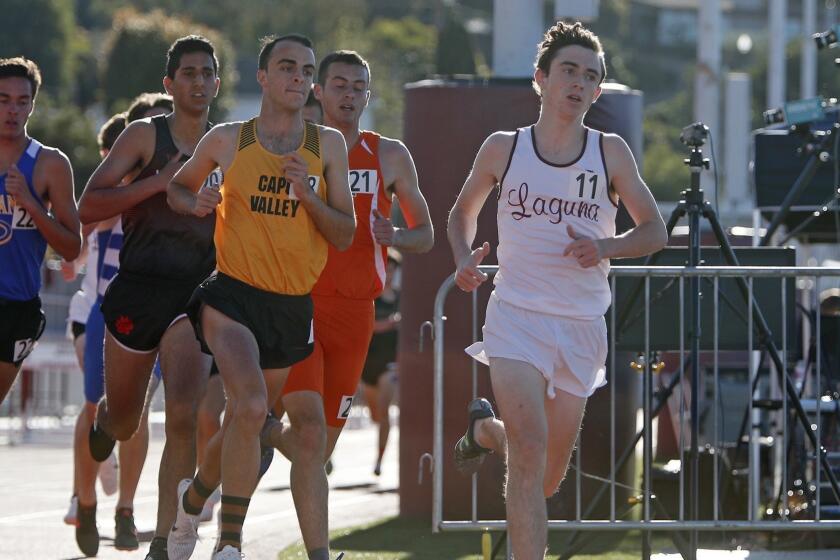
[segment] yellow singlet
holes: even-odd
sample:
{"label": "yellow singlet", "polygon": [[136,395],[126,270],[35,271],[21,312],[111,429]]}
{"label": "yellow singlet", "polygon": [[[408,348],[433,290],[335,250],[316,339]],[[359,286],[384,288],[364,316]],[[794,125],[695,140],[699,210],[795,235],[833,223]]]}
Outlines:
{"label": "yellow singlet", "polygon": [[[218,269],[223,273],[265,291],[290,295],[301,295],[309,293],[325,265],[327,257],[327,242],[292,190],[284,175],[284,157],[270,152],[260,144],[256,134],[256,118],[241,124],[237,151],[230,167],[224,175],[221,191],[223,199],[216,212],[215,243]],[[302,145],[295,151],[307,161],[309,169],[309,184],[322,200],[326,200],[327,185],[323,175],[323,163],[320,152],[320,127],[307,122]]]}

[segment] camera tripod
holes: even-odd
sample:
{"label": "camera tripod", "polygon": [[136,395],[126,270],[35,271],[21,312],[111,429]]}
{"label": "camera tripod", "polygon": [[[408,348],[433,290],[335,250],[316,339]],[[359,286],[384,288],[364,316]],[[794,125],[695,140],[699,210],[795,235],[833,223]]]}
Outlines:
{"label": "camera tripod", "polygon": [[[830,198],[826,200],[820,205],[820,209],[815,212],[791,230],[779,241],[778,245],[783,246],[802,231],[806,229],[810,224],[829,212],[833,212],[836,218],[840,212],[840,188],[837,188]],[[837,223],[835,228],[838,238],[840,242],[840,223]]]}
{"label": "camera tripod", "polygon": [[[700,184],[700,176],[709,163],[702,153],[703,138],[695,134],[681,139],[691,148],[690,157],[684,161],[691,171],[690,187],[681,193],[681,199],[672,213],[666,225],[669,236],[681,218],[687,217],[689,229],[688,267],[698,267],[701,263],[700,218],[705,218],[709,223],[728,266],[739,266],[738,260],[710,203],[705,200]],[[700,278],[693,275],[690,279],[690,302],[687,316],[689,323],[688,335],[690,343],[688,347],[691,379],[690,440],[689,460],[691,464],[689,485],[688,518],[694,521],[699,520],[700,488],[699,450],[700,438],[700,338],[701,328]],[[819,458],[835,496],[840,500],[840,488],[828,461],[825,449],[820,446],[794,385],[788,375],[765,319],[753,296],[752,306],[753,324],[758,336],[758,343],[769,355],[780,378],[780,382],[805,433],[819,454]],[[687,548],[677,532],[673,534],[674,544],[683,551],[684,558],[696,559],[698,533],[691,530]],[[616,333],[620,333],[625,326],[633,303],[642,290],[643,282],[640,282],[628,298],[628,302],[617,321]],[[611,480],[632,455],[636,444],[644,435],[644,431],[639,431],[612,468]],[[674,376],[670,383],[659,395],[657,404],[651,407],[651,419],[665,406],[680,378]],[[584,546],[578,542],[579,532],[572,534],[562,558],[569,558]],[[582,517],[589,517],[606,492],[608,486],[601,486]],[[752,297],[746,280],[739,276],[736,281],[745,302]],[[644,532],[642,558],[650,558],[649,532]],[[652,394],[651,376],[647,375],[644,389],[646,401]],[[657,253],[646,258],[644,266],[653,266],[659,257]],[[650,445],[645,444],[645,464],[650,464]]]}
{"label": "camera tripod", "polygon": [[[831,161],[832,156],[827,148],[829,141],[834,139],[840,124],[835,123],[832,127],[818,137],[806,127],[800,129],[796,127],[795,131],[807,134],[807,139],[802,149],[809,154],[805,165],[779,207],[760,242],[760,246],[768,246],[773,235],[788,215],[792,206],[809,185],[820,166]],[[803,229],[814,220],[813,215],[795,229],[797,233]],[[782,242],[786,242],[794,234],[790,233]],[[833,200],[833,195],[826,204]]]}

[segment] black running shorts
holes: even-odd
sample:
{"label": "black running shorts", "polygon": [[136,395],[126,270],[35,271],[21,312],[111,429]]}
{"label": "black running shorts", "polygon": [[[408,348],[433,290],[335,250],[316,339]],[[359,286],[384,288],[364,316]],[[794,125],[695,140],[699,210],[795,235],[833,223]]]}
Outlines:
{"label": "black running shorts", "polygon": [[113,280],[106,291],[101,307],[107,329],[120,345],[131,351],[146,353],[157,349],[166,330],[180,317],[185,315],[187,304],[198,282],[194,281],[185,281],[151,280],[120,271]]}
{"label": "black running shorts", "polygon": [[0,299],[0,362],[12,363],[19,367],[27,356],[31,353],[37,341],[43,333],[45,325],[45,316],[41,308],[41,300],[37,297],[26,301],[12,301]]}
{"label": "black running shorts", "polygon": [[81,336],[85,334],[86,328],[86,324],[76,321],[71,321],[71,330],[72,338],[74,342]]}
{"label": "black running shorts", "polygon": [[249,329],[256,339],[260,355],[260,366],[264,369],[276,369],[288,367],[310,355],[313,350],[313,305],[310,295],[297,296],[278,294],[264,291],[221,273],[217,273],[205,280],[196,290],[186,309],[194,327],[203,352],[213,354],[203,335],[200,323],[201,308],[206,305],[215,309]]}

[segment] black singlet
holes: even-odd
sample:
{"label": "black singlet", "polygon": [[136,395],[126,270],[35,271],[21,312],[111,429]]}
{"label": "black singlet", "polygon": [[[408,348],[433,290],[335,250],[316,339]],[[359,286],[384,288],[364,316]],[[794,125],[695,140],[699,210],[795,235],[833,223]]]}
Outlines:
{"label": "black singlet", "polygon": [[[202,218],[175,213],[168,205],[165,192],[161,192],[141,202],[122,215],[124,240],[120,255],[120,272],[171,281],[200,281],[211,273],[215,267],[215,251],[213,241],[216,216],[212,213]],[[151,160],[134,181],[139,181],[159,172],[178,152],[164,115],[151,118],[156,130],[155,151]],[[211,175],[207,181],[219,180]]]}

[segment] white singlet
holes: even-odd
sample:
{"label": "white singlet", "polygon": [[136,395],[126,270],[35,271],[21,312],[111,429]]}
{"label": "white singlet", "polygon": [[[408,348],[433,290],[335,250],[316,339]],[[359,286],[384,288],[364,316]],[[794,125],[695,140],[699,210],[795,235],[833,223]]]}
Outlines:
{"label": "white singlet", "polygon": [[96,232],[95,230],[88,235],[87,242],[87,248],[88,252],[85,262],[85,274],[81,283],[80,290],[74,293],[69,306],[68,317],[68,322],[74,322],[85,324],[96,299],[97,295],[97,273],[98,251],[98,241]]}
{"label": "white singlet", "polygon": [[542,158],[536,145],[533,126],[517,130],[507,169],[501,181],[498,205],[498,227],[499,243],[497,251],[499,270],[494,280],[496,294],[502,301],[527,310],[579,320],[592,320],[603,316],[609,307],[611,299],[608,280],[609,262],[606,258],[595,267],[582,268],[574,257],[562,254],[572,240],[567,231],[567,225],[571,225],[578,234],[594,238],[614,237],[617,207],[609,193],[609,176],[603,153],[603,133],[586,128],[583,149],[575,160],[565,165],[553,164]]}

